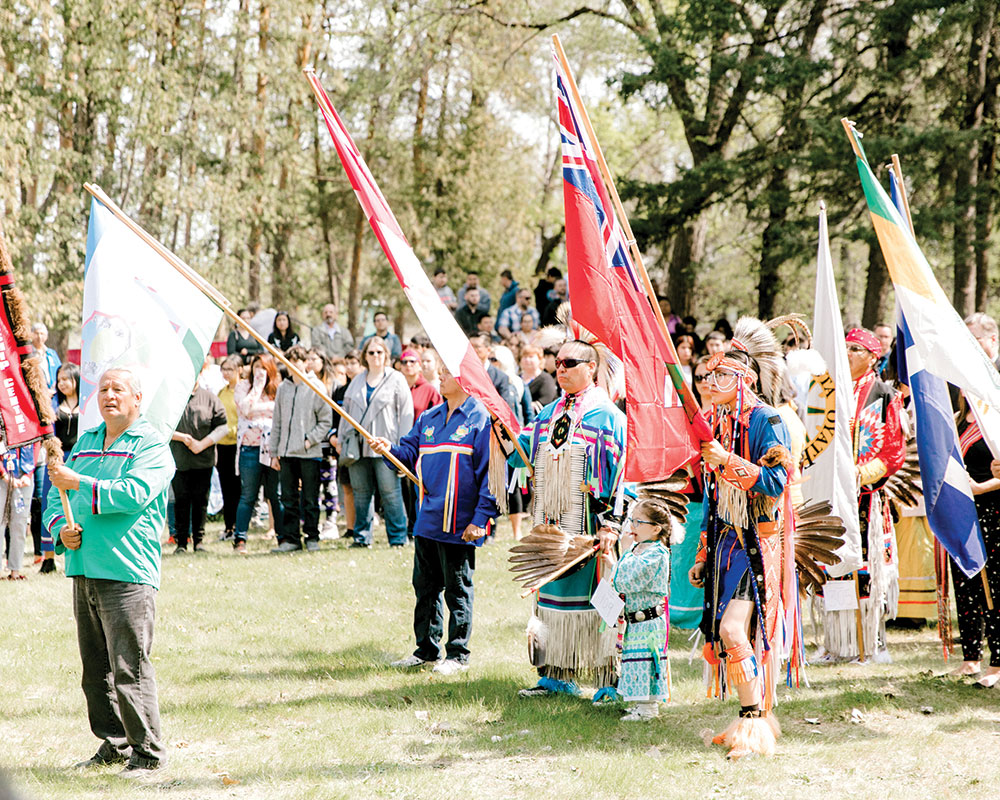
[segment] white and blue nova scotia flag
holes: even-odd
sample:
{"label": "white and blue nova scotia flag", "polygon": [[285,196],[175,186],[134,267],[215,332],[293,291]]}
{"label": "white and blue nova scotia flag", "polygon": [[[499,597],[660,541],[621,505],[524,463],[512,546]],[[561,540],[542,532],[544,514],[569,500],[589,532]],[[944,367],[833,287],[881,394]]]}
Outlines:
{"label": "white and blue nova scotia flag", "polygon": [[[926,515],[932,531],[961,570],[970,578],[985,565],[985,550],[969,480],[962,456],[950,398],[946,382],[928,370],[916,345],[901,304],[897,301],[897,362],[900,381],[909,385],[916,418],[916,437]],[[890,172],[891,199],[903,218],[901,197],[894,174]]]}
{"label": "white and blue nova scotia flag", "polygon": [[127,367],[140,376],[143,415],[168,440],[181,416],[221,318],[221,310],[98,200],[93,198],[89,223],[84,282],[81,370],[81,431],[101,424],[96,389],[101,373],[113,367]]}
{"label": "white and blue nova scotia flag", "polygon": [[971,577],[981,570],[985,563],[985,552],[969,479],[962,457],[949,394],[946,383],[926,370],[916,347],[902,309],[897,307],[897,351],[904,353],[907,376],[900,370],[900,380],[909,383],[916,419],[916,435],[922,487],[927,518],[932,531],[966,576]]}

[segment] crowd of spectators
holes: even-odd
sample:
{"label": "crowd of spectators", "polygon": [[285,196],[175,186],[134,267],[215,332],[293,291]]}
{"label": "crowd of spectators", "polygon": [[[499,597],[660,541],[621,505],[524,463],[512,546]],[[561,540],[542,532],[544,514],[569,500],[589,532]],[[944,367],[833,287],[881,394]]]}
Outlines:
{"label": "crowd of spectators", "polygon": [[[341,321],[338,306],[327,302],[310,328],[286,310],[263,310],[255,305],[239,310],[240,321],[227,336],[225,357],[207,360],[170,445],[177,469],[171,488],[169,549],[175,554],[204,551],[205,519],[218,510],[225,526],[221,538],[231,542],[236,553],[245,553],[251,524],[258,523],[279,553],[318,549],[320,540],[347,536],[355,547],[371,547],[373,523],[382,517],[391,546],[403,546],[412,535],[418,504],[417,489],[384,462],[316,391],[334,400],[369,432],[396,444],[423,412],[443,401],[439,392],[442,364],[426,335],[418,334],[405,343],[383,309],[374,312],[368,334],[357,340]],[[533,289],[520,285],[509,269],[499,274],[501,292],[496,303],[476,271],[467,272],[463,284],[453,291],[445,271],[437,269],[432,282],[442,302],[471,341],[498,392],[523,425],[558,397],[554,352],[541,347],[540,328],[557,323],[560,307],[568,301],[568,282],[559,269],[550,268]],[[12,531],[29,518],[36,560],[45,572],[54,569],[50,546],[40,529],[41,499],[48,483],[36,446],[8,455],[1,467],[4,487],[18,488],[28,498],[24,515],[12,514],[7,541],[16,551],[27,531]],[[40,354],[56,412],[56,433],[67,453],[78,436],[80,373],[76,364],[64,363],[47,343],[48,331],[38,323],[32,329],[33,346]],[[726,347],[732,332],[724,318],[703,338],[696,332],[697,320],[673,314],[667,300],[660,300],[685,375],[691,380],[698,358]],[[520,489],[507,498],[516,536],[529,498]],[[264,349],[260,337],[285,354],[305,380],[290,372]],[[11,558],[6,565],[13,580],[24,576],[19,559]]]}

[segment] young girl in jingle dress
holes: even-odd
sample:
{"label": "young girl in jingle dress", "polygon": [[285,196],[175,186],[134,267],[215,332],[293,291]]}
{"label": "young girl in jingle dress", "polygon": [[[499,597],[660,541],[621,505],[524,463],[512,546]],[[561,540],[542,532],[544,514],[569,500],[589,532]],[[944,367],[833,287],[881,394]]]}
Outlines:
{"label": "young girl in jingle dress", "polygon": [[627,627],[624,635],[621,674],[617,689],[623,700],[632,705],[621,721],[643,721],[658,717],[659,702],[667,699],[669,692],[669,667],[666,654],[669,628],[665,611],[670,582],[670,538],[672,527],[668,510],[660,501],[645,498],[634,506],[630,517],[631,529],[622,538],[624,553],[616,568],[613,579],[613,588],[624,596]]}

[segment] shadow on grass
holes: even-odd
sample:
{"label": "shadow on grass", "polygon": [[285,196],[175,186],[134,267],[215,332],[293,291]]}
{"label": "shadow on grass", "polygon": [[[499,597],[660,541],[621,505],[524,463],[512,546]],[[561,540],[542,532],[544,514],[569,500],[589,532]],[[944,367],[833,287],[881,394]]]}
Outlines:
{"label": "shadow on grass", "polygon": [[240,680],[247,681],[294,680],[311,681],[328,679],[345,680],[367,676],[381,669],[388,668],[391,656],[372,642],[337,651],[303,650],[278,652],[267,656],[257,655],[254,659],[278,663],[284,661],[286,665],[265,669],[244,669],[234,665],[231,669],[197,672],[191,675],[187,682],[194,684],[200,684]]}
{"label": "shadow on grass", "polygon": [[[705,748],[700,732],[724,728],[736,712],[735,697],[724,703],[713,700],[679,701],[663,707],[660,719],[647,724],[620,724],[616,707],[593,707],[585,699],[569,697],[519,698],[516,691],[524,685],[516,676],[497,674],[446,680],[433,679],[428,672],[402,673],[368,665],[365,669],[375,678],[397,677],[396,685],[356,693],[324,690],[310,697],[254,702],[244,709],[269,712],[281,720],[290,709],[329,706],[391,728],[403,757],[393,761],[376,751],[300,765],[274,765],[229,773],[246,788],[302,780],[352,783],[372,778],[429,775],[471,759],[483,762],[531,759],[543,761],[567,756],[600,753],[613,757],[641,757],[654,745],[666,757],[692,763],[722,762],[722,748]],[[920,712],[919,705],[929,699],[939,711],[967,708],[981,710],[983,691],[921,675],[887,684],[885,679],[838,674],[824,668],[812,670],[812,688],[795,691],[782,690],[778,714],[784,725],[784,742],[810,745],[851,742],[865,746],[882,742],[889,736],[865,723],[850,723],[851,709],[858,708],[865,717],[878,712]],[[28,766],[25,770],[43,784],[79,783],[81,794],[118,784],[112,772],[84,775],[68,769]],[[175,777],[169,766],[154,788],[171,793],[220,787],[220,776],[178,771]],[[942,733],[995,732],[1000,725],[996,720],[973,718],[966,724],[953,721],[938,727]],[[379,652],[373,643],[342,652],[344,659]],[[305,651],[290,655],[308,661],[324,654]],[[695,671],[694,665],[682,670],[686,687]],[[820,717],[821,726],[805,724],[804,717]],[[414,711],[426,712],[426,719],[412,720]],[[400,726],[401,713],[409,722]]]}

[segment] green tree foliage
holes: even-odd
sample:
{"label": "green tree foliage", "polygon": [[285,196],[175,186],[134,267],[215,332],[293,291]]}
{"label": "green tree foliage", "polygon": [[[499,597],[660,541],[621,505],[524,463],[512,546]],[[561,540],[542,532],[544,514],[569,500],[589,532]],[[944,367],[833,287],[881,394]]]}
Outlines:
{"label": "green tree foliage", "polygon": [[550,168],[536,159],[536,136],[520,134],[518,114],[531,115],[533,127],[547,124],[548,80],[530,49],[513,55],[510,35],[482,16],[465,14],[444,2],[269,0],[171,0],[121,4],[106,0],[19,0],[0,9],[0,217],[36,313],[58,329],[77,325],[89,202],[82,183],[97,182],[149,231],[214,282],[237,304],[253,299],[296,310],[338,299],[357,329],[365,303],[387,300],[400,311],[401,295],[357,205],[301,72],[304,67],[315,67],[427,268],[446,267],[456,283],[466,269],[480,269],[489,282],[506,265],[528,275],[540,249],[536,195]]}
{"label": "green tree foliage", "polygon": [[871,324],[888,311],[888,287],[839,117],[856,120],[874,167],[899,152],[908,177],[917,235],[961,311],[984,307],[996,282],[990,236],[995,212],[1000,23],[995,2],[970,0],[944,4],[921,0],[547,0],[144,0],[13,0],[0,8],[0,217],[35,312],[57,330],[78,324],[88,201],[81,184],[97,182],[145,227],[214,282],[237,304],[251,299],[288,308],[311,322],[317,306],[332,298],[357,332],[376,304],[402,323],[406,306],[344,175],[300,71],[316,69],[427,270],[444,267],[457,287],[465,270],[478,269],[492,288],[498,271],[509,266],[522,281],[563,258],[560,160],[548,32],[560,32],[653,277],[681,311],[706,318],[744,310],[766,315],[810,306],[818,202],[828,204],[847,317]]}
{"label": "green tree foliage", "polygon": [[[920,0],[833,3],[828,0],[609,0],[589,3],[554,3],[523,10],[520,17],[487,3],[483,13],[528,31],[557,30],[589,16],[629,34],[641,54],[608,76],[623,98],[639,97],[652,108],[668,111],[679,124],[683,145],[667,178],[651,179],[631,172],[621,177],[623,195],[633,200],[633,226],[642,246],[660,256],[649,260],[678,311],[718,314],[734,308],[750,312],[747,295],[758,297],[756,312],[763,316],[810,305],[813,282],[805,279],[814,260],[818,201],[824,198],[830,210],[832,234],[840,252],[849,313],[871,325],[887,311],[887,276],[865,216],[851,156],[838,119],[848,115],[865,132],[868,154],[878,166],[898,151],[913,191],[916,232],[946,284],[953,283],[955,304],[962,312],[985,306],[991,280],[990,235],[996,199],[996,150],[1000,28],[995,3],[973,0],[944,4]],[[862,310],[861,283],[855,272],[867,273]]]}

